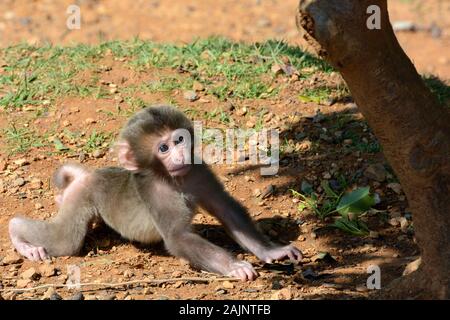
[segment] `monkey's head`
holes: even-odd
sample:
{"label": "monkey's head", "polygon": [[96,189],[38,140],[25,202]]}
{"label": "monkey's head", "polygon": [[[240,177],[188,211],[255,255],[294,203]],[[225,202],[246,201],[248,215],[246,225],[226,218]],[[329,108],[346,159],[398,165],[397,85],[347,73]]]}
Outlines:
{"label": "monkey's head", "polygon": [[163,173],[173,177],[185,176],[191,168],[193,131],[192,123],[183,113],[174,107],[157,105],[145,108],[131,117],[122,132],[118,145],[118,156],[120,164],[126,169],[137,172],[150,169],[157,173]]}

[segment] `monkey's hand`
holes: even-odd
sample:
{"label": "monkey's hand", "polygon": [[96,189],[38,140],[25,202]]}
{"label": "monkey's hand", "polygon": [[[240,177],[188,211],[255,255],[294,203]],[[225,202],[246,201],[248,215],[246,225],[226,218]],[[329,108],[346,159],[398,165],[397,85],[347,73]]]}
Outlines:
{"label": "monkey's hand", "polygon": [[245,261],[234,261],[230,266],[231,270],[225,275],[239,278],[244,281],[251,280],[249,281],[255,280],[258,275],[258,273],[256,272],[251,264]]}
{"label": "monkey's hand", "polygon": [[275,260],[283,260],[287,258],[293,262],[299,262],[302,258],[302,254],[300,250],[295,247],[291,245],[285,246],[279,246],[273,247],[266,249],[261,255],[257,255],[259,259],[267,263],[271,263]]}

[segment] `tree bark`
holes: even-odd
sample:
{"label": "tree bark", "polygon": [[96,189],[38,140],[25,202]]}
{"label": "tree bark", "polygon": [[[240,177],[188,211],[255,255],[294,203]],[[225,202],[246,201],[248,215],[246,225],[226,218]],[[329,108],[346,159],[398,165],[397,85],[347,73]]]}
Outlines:
{"label": "tree bark", "polygon": [[[297,25],[303,35],[319,54],[332,64],[343,76],[358,106],[381,143],[385,155],[400,181],[412,209],[416,239],[421,250],[422,262],[418,270],[407,276],[399,278],[382,291],[382,298],[407,298],[448,299],[450,291],[449,277],[450,273],[450,199],[449,195],[450,183],[450,115],[448,110],[439,104],[437,100],[423,82],[412,63],[401,48],[394,34],[389,20],[386,0],[300,0],[297,16]],[[381,10],[381,28],[370,30],[365,23],[371,14],[366,12],[369,5],[377,5]]]}

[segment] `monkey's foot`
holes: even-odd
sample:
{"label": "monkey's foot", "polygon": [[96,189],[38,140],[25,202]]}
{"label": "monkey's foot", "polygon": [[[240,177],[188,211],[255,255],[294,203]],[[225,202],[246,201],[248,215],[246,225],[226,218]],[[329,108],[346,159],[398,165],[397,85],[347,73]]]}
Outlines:
{"label": "monkey's foot", "polygon": [[28,243],[15,239],[16,240],[12,240],[12,242],[17,251],[28,259],[33,261],[37,261],[50,259],[50,257],[46,251],[45,248],[41,247],[34,246]]}
{"label": "monkey's foot", "polygon": [[297,262],[301,260],[302,258],[302,254],[300,250],[295,247],[291,245],[287,245],[287,246],[278,247],[267,249],[259,258],[263,261],[267,263],[271,263],[275,260],[282,260],[287,259],[287,258],[293,262]]}
{"label": "monkey's foot", "polygon": [[255,280],[258,275],[258,273],[256,272],[251,264],[245,261],[235,261],[237,262],[233,262],[231,266],[231,271],[226,275],[239,278],[244,281],[251,280],[249,281]]}

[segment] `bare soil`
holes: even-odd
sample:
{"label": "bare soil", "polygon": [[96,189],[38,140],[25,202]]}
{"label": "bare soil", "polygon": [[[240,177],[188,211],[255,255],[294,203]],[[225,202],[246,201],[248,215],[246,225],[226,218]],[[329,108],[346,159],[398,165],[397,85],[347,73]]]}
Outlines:
{"label": "bare soil", "polygon": [[[292,242],[304,252],[305,258],[299,266],[281,263],[274,266],[263,265],[232,242],[214,219],[199,212],[194,221],[199,233],[254,264],[262,276],[253,282],[223,282],[197,283],[193,281],[173,281],[158,285],[146,284],[123,285],[115,288],[89,287],[81,289],[86,299],[348,299],[367,299],[372,295],[365,286],[368,275],[367,266],[380,265],[383,287],[401,275],[406,264],[417,258],[419,253],[413,234],[389,223],[389,218],[409,215],[407,202],[402,192],[398,194],[387,187],[387,181],[378,182],[361,177],[357,183],[370,185],[380,196],[383,202],[376,208],[388,214],[386,220],[372,214],[366,219],[370,229],[378,233],[378,237],[355,237],[334,229],[324,228],[330,221],[322,221],[311,214],[297,211],[297,201],[291,196],[290,187],[299,190],[302,181],[319,182],[334,166],[345,172],[362,172],[372,163],[382,163],[388,167],[381,153],[342,152],[344,146],[323,140],[318,153],[309,152],[305,158],[294,151],[282,159],[279,175],[263,178],[258,170],[246,165],[214,165],[213,169],[223,181],[227,189],[246,206],[259,225],[272,239],[283,242]],[[159,41],[187,42],[194,38],[216,34],[243,41],[256,41],[272,38],[282,38],[293,44],[303,45],[295,26],[293,15],[298,1],[217,1],[203,0],[190,3],[183,1],[80,1],[83,18],[81,30],[67,32],[65,10],[70,1],[6,1],[0,5],[0,46],[7,46],[23,41],[38,43],[49,41],[56,44],[69,44],[73,42],[95,43],[108,39],[128,39],[134,36]],[[81,282],[115,283],[139,280],[212,276],[192,269],[184,262],[167,254],[162,245],[146,247],[125,240],[100,223],[90,232],[80,256],[53,259],[51,265],[58,270],[55,276],[42,276],[26,284],[27,288],[52,283],[64,283],[67,279],[67,265],[81,266]],[[71,159],[59,155],[46,156],[47,149],[34,148],[26,155],[0,156],[0,260],[12,253],[6,225],[18,213],[37,219],[48,218],[56,213],[50,179],[56,167],[63,161],[82,160],[87,166],[98,167],[117,164],[114,153],[107,153],[98,159],[88,155]],[[427,30],[398,33],[399,41],[421,72],[434,74],[444,79],[450,79],[450,34],[449,3],[444,1],[429,1],[419,6],[417,1],[390,1],[392,20],[411,20],[426,27],[435,22],[443,33],[436,39]],[[68,121],[70,128],[89,131],[95,128],[116,134],[126,120],[125,116],[109,117],[104,111],[116,112],[117,101],[106,99],[70,98],[57,101],[55,111],[33,122],[42,132],[49,126],[63,126],[62,120]],[[295,113],[314,114],[319,106],[312,103],[302,103],[293,98],[305,82],[291,82],[278,96],[264,101],[242,101],[235,109],[245,106],[254,111],[263,107],[280,118],[274,122],[288,123]],[[16,288],[23,272],[32,267],[39,269],[44,263],[25,261],[13,264],[0,263],[0,289]],[[176,91],[170,97],[183,110],[192,109],[204,112],[218,107],[229,108],[229,104],[206,95],[194,103],[184,100],[182,92]],[[353,103],[339,102],[320,109],[326,117],[351,113],[354,125],[360,128],[362,136],[371,137]],[[146,81],[151,74],[132,74],[118,62],[101,76],[109,82],[120,83],[124,76],[132,82]],[[294,127],[293,132],[304,132],[311,140],[332,126],[332,122],[316,123],[306,117]],[[26,292],[1,292],[3,299],[41,299],[47,288]],[[13,113],[1,113],[0,128],[30,116],[24,110]],[[254,196],[255,189],[263,190],[270,185],[275,186],[275,192],[264,200]],[[142,98],[156,103],[167,101],[167,96],[153,93]],[[78,290],[56,289],[63,298],[69,298]],[[245,119],[230,110],[231,117],[244,127]],[[221,123],[210,119],[204,126],[223,127]],[[320,252],[328,252],[333,259],[316,259]],[[44,183],[40,188],[33,188],[33,179],[38,179]],[[13,186],[17,178],[25,178],[24,186]],[[22,166],[14,162],[24,157],[29,163]],[[161,74],[169,74],[174,71],[168,70]],[[85,119],[95,119],[87,124]]]}

